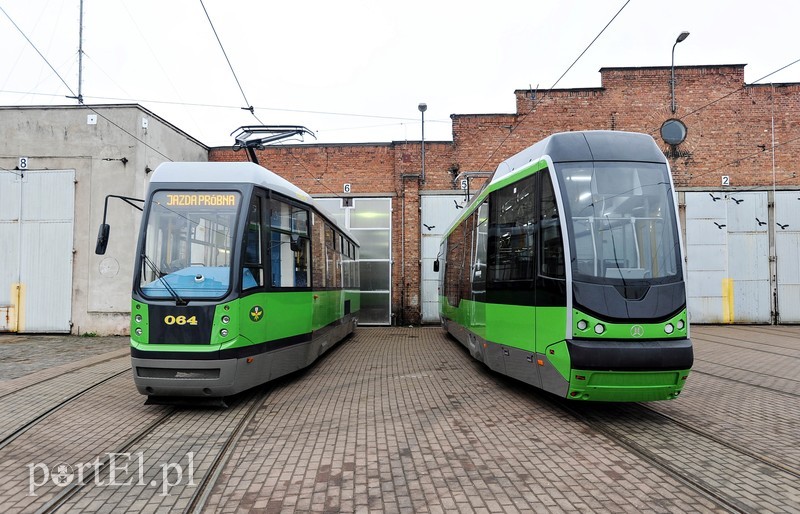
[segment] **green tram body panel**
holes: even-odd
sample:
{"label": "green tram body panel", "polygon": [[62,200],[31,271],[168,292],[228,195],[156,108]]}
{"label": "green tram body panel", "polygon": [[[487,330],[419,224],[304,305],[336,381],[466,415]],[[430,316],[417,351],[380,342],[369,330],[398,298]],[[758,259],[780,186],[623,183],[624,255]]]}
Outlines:
{"label": "green tram body panel", "polygon": [[[510,349],[520,350],[527,355],[523,364],[529,370],[516,373],[517,378],[569,399],[597,401],[638,402],[674,399],[682,391],[690,370],[642,371],[635,372],[573,369],[565,336],[566,309],[561,307],[535,307],[484,303],[464,300],[457,309],[449,305],[445,297],[439,297],[445,323],[455,323],[477,338],[480,344],[499,347],[501,352]],[[619,340],[623,334],[633,343],[630,333],[633,326],[643,326],[646,333],[660,332],[665,338],[680,339],[686,337],[686,330],[676,330],[667,337],[663,327],[680,319],[685,320],[688,313],[684,310],[666,322],[641,325],[633,323],[604,323],[606,330],[602,336],[595,334],[590,328],[586,330],[573,329],[575,337],[587,332],[592,332],[593,340],[612,339]],[[549,387],[535,376],[554,370],[567,384],[566,390],[562,387]],[[474,356],[497,371],[514,376],[505,366],[498,370],[492,359],[480,358],[486,353],[472,352]],[[595,320],[575,309],[573,319]],[[514,358],[513,354],[506,354],[505,359]]]}
{"label": "green tram body panel", "polygon": [[[250,346],[256,344],[310,335],[345,319],[345,307],[349,301],[349,313],[357,313],[360,309],[360,295],[358,291],[330,290],[326,291],[278,292],[256,293],[224,303],[211,306],[215,309],[209,342],[199,341],[195,344],[172,344],[168,341],[150,341],[150,325],[168,323],[190,326],[185,316],[181,319],[181,307],[172,308],[175,314],[168,315],[169,319],[150,320],[148,304],[132,300],[131,346],[142,351],[177,352],[210,352]],[[137,335],[137,329],[142,329],[142,336]],[[223,324],[223,317],[228,317],[229,321]],[[220,335],[223,329],[227,330],[227,335]],[[137,323],[137,315],[143,318]]]}
{"label": "green tram body panel", "polygon": [[568,399],[596,401],[648,401],[672,399],[680,395],[693,361],[686,302],[682,245],[669,165],[653,139],[648,135],[607,131],[556,133],[500,163],[492,176],[445,232],[435,270],[440,271],[439,311],[444,327],[479,360],[494,370]]}

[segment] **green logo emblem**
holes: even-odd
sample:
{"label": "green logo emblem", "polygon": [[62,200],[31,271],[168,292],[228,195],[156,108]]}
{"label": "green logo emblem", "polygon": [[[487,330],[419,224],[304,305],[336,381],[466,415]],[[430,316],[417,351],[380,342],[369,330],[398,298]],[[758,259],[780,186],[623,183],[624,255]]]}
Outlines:
{"label": "green logo emblem", "polygon": [[252,321],[257,322],[261,320],[263,316],[264,312],[262,308],[259,306],[255,306],[249,311],[249,316]]}

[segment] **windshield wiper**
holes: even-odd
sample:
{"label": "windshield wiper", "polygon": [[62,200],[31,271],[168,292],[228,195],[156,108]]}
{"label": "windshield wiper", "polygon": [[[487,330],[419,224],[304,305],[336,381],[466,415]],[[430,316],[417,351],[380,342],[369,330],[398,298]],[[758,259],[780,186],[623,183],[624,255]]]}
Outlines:
{"label": "windshield wiper", "polygon": [[155,275],[175,301],[177,305],[187,305],[188,301],[182,298],[176,291],[163,277],[164,274],[158,269],[152,261],[147,255],[143,253],[142,256],[143,260],[148,266]]}

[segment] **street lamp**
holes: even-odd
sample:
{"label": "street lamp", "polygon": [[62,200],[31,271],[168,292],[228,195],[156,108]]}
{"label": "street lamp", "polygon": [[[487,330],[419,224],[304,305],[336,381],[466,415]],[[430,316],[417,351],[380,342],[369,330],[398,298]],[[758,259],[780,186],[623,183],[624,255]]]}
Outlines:
{"label": "street lamp", "polygon": [[671,80],[671,111],[673,114],[676,112],[675,91],[674,57],[675,46],[679,43],[685,40],[689,35],[689,31],[682,31],[677,38],[672,48]]}
{"label": "street lamp", "polygon": [[421,144],[421,160],[422,164],[421,173],[421,182],[424,183],[425,181],[425,148],[424,125],[424,114],[427,109],[426,103],[421,103],[418,105],[418,109],[421,113],[421,125],[422,129]]}

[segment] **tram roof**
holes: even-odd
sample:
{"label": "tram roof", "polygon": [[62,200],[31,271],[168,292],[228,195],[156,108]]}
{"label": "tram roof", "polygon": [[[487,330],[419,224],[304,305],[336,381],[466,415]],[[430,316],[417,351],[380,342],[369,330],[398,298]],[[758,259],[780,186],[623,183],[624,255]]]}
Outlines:
{"label": "tram roof", "polygon": [[325,208],[319,204],[307,193],[287,180],[273,172],[259,165],[249,162],[166,162],[159,165],[150,177],[150,184],[165,183],[226,183],[237,184],[246,183],[258,185],[274,191],[312,206],[350,238],[358,244],[357,238],[345,228],[339,225],[332,214]]}
{"label": "tram roof", "polygon": [[553,134],[502,162],[495,171],[491,182],[495,182],[532,162],[536,162],[547,155],[554,163],[563,162],[606,161],[666,162],[664,155],[652,137],[648,134],[618,131],[573,131]]}
{"label": "tram roof", "polygon": [[152,175],[150,181],[152,183],[250,183],[262,186],[307,203],[312,203],[312,197],[290,182],[271,171],[256,164],[247,162],[166,162],[158,166]]}

